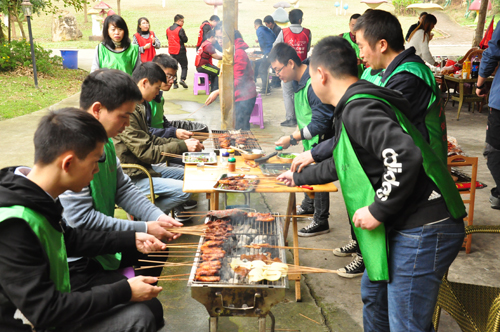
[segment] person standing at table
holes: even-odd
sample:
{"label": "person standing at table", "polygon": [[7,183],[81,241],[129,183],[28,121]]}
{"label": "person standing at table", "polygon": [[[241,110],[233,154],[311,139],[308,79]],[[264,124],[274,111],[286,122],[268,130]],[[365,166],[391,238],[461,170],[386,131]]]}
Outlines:
{"label": "person standing at table", "polygon": [[[294,9],[289,12],[290,27],[284,28],[275,40],[274,45],[284,42],[292,46],[295,50],[301,61],[305,60],[310,49],[312,39],[312,35],[309,29],[302,27],[303,13],[300,9]],[[294,105],[294,90],[291,82],[285,83],[283,81],[283,95],[286,113],[286,120],[279,125],[289,127],[295,127],[297,124]]]}
{"label": "person standing at table", "polygon": [[[187,55],[185,44],[188,42],[188,38],[183,28],[184,22],[184,16],[178,13],[174,18],[174,24],[166,30],[166,36],[168,40],[168,49],[169,53],[180,65],[182,70],[181,74],[181,78],[179,84],[185,88],[189,88],[188,87],[185,81],[187,77],[188,64]],[[173,86],[174,90],[178,88],[177,74],[176,74]]]}
{"label": "person standing at table", "polygon": [[106,18],[103,24],[103,28],[102,32],[103,40],[96,48],[91,70],[93,72],[98,69],[103,68],[116,69],[121,70],[131,75],[136,67],[141,63],[141,58],[139,54],[139,46],[131,44],[129,36],[129,31],[126,23],[123,18],[117,15],[111,15]]}
{"label": "person standing at table", "polygon": [[[294,101],[298,127],[290,136],[281,137],[275,144],[286,149],[291,145],[297,145],[300,140],[306,152],[319,142],[332,137],[333,132],[331,131],[334,111],[334,106],[323,104],[313,90],[309,73],[309,64],[307,60],[302,62],[293,47],[285,43],[281,43],[274,46],[269,57],[274,71],[285,83],[290,82],[294,89]],[[298,231],[298,236],[309,237],[329,233],[328,219],[329,215],[329,193],[316,193],[313,200],[306,193],[301,204],[297,206],[297,215],[314,214],[312,222],[307,226]]]}
{"label": "person standing at table", "polygon": [[268,59],[268,55],[271,51],[273,47],[273,43],[277,39],[272,30],[264,26],[261,19],[256,19],[254,22],[254,27],[256,31],[257,36],[259,45],[263,55],[263,58],[255,61],[255,72],[254,77],[260,76],[262,84],[260,92],[262,94],[267,94],[271,92],[271,88],[267,82],[268,69],[270,64]]}
{"label": "person standing at table", "polygon": [[410,26],[407,32],[405,39],[407,41],[409,41],[409,39],[413,31],[421,24],[423,19],[428,13],[426,12],[421,12],[419,16],[418,22]]}
{"label": "person standing at table", "polygon": [[[491,208],[500,209],[500,97],[498,93],[500,89],[500,75],[495,75],[490,91],[496,93],[490,93],[489,102],[490,111],[488,117],[486,136],[486,145],[484,155],[487,159],[487,165],[495,182],[496,186],[491,191],[489,200],[491,204]],[[481,97],[486,97],[487,93],[485,86],[485,80],[493,73],[500,62],[500,29],[498,25],[493,33],[492,37],[488,44],[488,48],[483,53],[480,65],[476,91],[476,94]]]}
{"label": "person standing at table", "polygon": [[153,31],[150,31],[150,24],[149,20],[145,17],[140,17],[138,23],[137,32],[134,34],[132,44],[139,45],[139,51],[141,55],[141,62],[145,63],[152,60],[156,54],[156,49],[160,49],[161,43],[159,39],[155,35]]}
{"label": "person standing at table", "polygon": [[263,21],[266,26],[270,29],[272,30],[276,37],[278,37],[278,36],[282,30],[275,22],[272,16],[270,15],[266,15]]}
{"label": "person standing at table", "polygon": [[362,15],[358,14],[354,14],[350,17],[349,24],[349,30],[351,31],[338,35],[341,37],[347,40],[353,48],[355,50],[357,58],[358,58],[358,76],[359,78],[363,74],[364,68],[363,60],[360,58],[359,53],[359,48],[357,44],[356,43],[356,35],[354,31],[354,27],[357,21],[357,19]]}

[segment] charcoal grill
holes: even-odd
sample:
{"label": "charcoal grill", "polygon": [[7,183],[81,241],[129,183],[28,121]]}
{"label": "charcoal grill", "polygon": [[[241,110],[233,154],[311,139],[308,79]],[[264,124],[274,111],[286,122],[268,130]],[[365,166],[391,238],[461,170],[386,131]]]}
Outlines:
{"label": "charcoal grill", "polygon": [[286,263],[285,249],[265,248],[245,248],[244,245],[267,243],[274,246],[284,246],[283,227],[283,218],[274,214],[275,222],[262,222],[245,216],[231,217],[231,224],[233,228],[232,235],[224,241],[223,248],[227,253],[221,263],[220,282],[203,282],[195,281],[195,273],[201,261],[201,246],[205,240],[201,237],[188,282],[192,297],[205,306],[210,316],[210,332],[217,332],[218,317],[223,316],[258,317],[259,323],[259,332],[266,332],[266,316],[270,315],[272,322],[271,331],[274,331],[274,317],[270,311],[272,306],[281,302],[285,296],[285,290],[288,286],[288,277],[283,277],[276,281],[270,281],[264,280],[257,283],[248,281],[248,277],[243,277],[234,273],[229,265],[233,258],[239,258],[243,254],[260,254],[270,253],[272,258],[278,257],[282,262]]}
{"label": "charcoal grill", "polygon": [[[237,134],[231,134],[231,145],[246,150],[257,149],[262,150],[255,137],[250,130],[242,130]],[[236,145],[235,138],[245,138],[250,139],[244,145],[240,144]],[[214,134],[221,134],[230,133],[228,130],[210,130]],[[213,138],[215,149],[220,149],[219,141],[218,141],[217,136]],[[235,151],[235,155],[241,155],[240,151]]]}

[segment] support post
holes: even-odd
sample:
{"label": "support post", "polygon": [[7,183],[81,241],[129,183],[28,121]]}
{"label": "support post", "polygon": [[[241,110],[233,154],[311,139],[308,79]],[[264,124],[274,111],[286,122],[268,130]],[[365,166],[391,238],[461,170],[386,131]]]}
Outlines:
{"label": "support post", "polygon": [[478,15],[478,21],[476,29],[472,47],[478,47],[483,37],[485,22],[486,16],[489,0],[482,0],[481,3],[480,9]]}
{"label": "support post", "polygon": [[238,0],[224,0],[223,3],[223,55],[219,86],[221,90],[220,92],[222,123],[222,129],[234,129],[234,69],[234,30],[237,29]]}
{"label": "support post", "polygon": [[37,70],[36,67],[35,51],[34,46],[32,34],[31,23],[31,16],[27,16],[27,18],[29,34],[31,49],[32,62],[33,66],[34,78],[35,87],[38,88]]}

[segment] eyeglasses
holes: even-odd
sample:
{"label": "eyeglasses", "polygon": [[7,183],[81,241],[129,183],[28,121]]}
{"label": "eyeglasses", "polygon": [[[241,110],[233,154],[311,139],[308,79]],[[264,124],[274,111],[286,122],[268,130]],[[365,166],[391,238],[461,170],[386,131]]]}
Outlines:
{"label": "eyeglasses", "polygon": [[283,64],[283,68],[282,66],[279,70],[275,70],[276,75],[279,75],[284,68],[288,65],[288,63],[284,65]]}
{"label": "eyeglasses", "polygon": [[166,75],[167,80],[171,80],[176,78],[176,76],[170,75]]}

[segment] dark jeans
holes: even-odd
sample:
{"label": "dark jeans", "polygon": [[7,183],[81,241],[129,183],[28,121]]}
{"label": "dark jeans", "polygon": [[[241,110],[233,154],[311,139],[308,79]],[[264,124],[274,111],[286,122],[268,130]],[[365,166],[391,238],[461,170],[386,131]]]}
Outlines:
{"label": "dark jeans", "polygon": [[255,81],[258,76],[261,78],[262,84],[261,88],[266,90],[266,87],[267,75],[270,64],[269,60],[266,55],[264,58],[255,61],[254,75]]}
{"label": "dark jeans", "polygon": [[255,105],[256,97],[250,99],[241,101],[235,102],[235,129],[238,130],[240,129],[245,130],[250,130],[250,122],[249,124],[250,117]]}
{"label": "dark jeans", "polygon": [[314,217],[313,217],[316,222],[320,224],[324,223],[328,224],[329,210],[329,193],[319,192],[320,193],[315,193],[315,197],[313,201],[306,193],[301,205],[304,210],[309,211],[314,211]]}
{"label": "dark jeans", "polygon": [[[186,53],[181,53],[174,55],[170,55],[175,59],[176,59],[181,67],[182,70],[181,75],[181,81],[185,81],[187,77],[188,63],[187,57]],[[175,83],[177,83],[177,74],[174,82]]]}
{"label": "dark jeans", "polygon": [[456,221],[449,218],[441,222],[401,231],[391,230],[388,235],[389,251],[388,259],[390,283],[373,282],[369,281],[366,269],[361,282],[361,294],[364,305],[363,312],[363,323],[365,332],[374,332],[385,331],[397,332],[401,331],[424,332],[433,331],[432,318],[442,277],[456,257],[462,245],[465,234],[463,221]]}
{"label": "dark jeans", "polygon": [[490,112],[488,118],[488,124],[486,134],[486,145],[484,155],[487,159],[487,165],[496,184],[496,188],[493,188],[492,193],[495,197],[500,197],[500,129],[500,110],[490,108]]}
{"label": "dark jeans", "polygon": [[220,72],[219,68],[213,65],[211,65],[207,64],[199,67],[196,67],[196,70],[201,73],[204,73],[208,75],[211,82],[210,91],[211,92],[212,92],[219,89],[218,80],[218,76]]}

